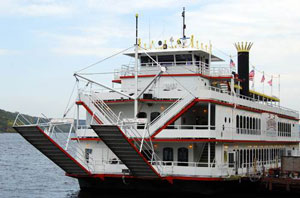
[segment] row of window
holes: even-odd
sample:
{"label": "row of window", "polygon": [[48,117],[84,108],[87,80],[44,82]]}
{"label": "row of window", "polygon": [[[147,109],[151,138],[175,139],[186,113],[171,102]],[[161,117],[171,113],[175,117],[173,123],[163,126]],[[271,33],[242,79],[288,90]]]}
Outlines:
{"label": "row of window", "polygon": [[240,134],[258,135],[262,134],[261,133],[261,119],[252,117],[244,116],[237,115],[236,118],[236,123],[237,133]]}
{"label": "row of window", "polygon": [[277,129],[278,127],[278,136],[291,137],[291,126],[292,128],[291,124],[287,123],[278,122],[277,125],[278,125]]}
{"label": "row of window", "polygon": [[286,149],[282,148],[262,148],[260,149],[240,149],[234,150],[234,153],[229,153],[229,166],[232,167],[244,168],[248,167],[252,167],[258,165],[275,164],[279,162],[280,162],[281,158],[284,154]]}
{"label": "row of window", "polygon": [[[188,160],[189,162],[188,155],[188,149],[184,147],[180,147],[182,148],[178,148],[177,153],[177,161],[180,162],[176,165],[181,166],[188,166]],[[166,162],[170,162],[174,161],[174,155],[173,148],[169,147],[165,147],[163,150],[163,161]],[[164,165],[172,165],[171,163],[167,163]]]}

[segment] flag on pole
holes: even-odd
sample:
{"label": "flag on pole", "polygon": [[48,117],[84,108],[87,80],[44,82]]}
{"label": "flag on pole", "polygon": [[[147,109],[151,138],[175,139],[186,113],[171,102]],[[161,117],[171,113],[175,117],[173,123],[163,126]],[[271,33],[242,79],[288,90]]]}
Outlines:
{"label": "flag on pole", "polygon": [[272,79],[268,81],[268,83],[271,87],[272,85],[272,80],[274,79],[270,78]]}
{"label": "flag on pole", "polygon": [[235,66],[235,64],[233,60],[231,58],[230,61],[230,67],[234,68]]}
{"label": "flag on pole", "polygon": [[266,80],[265,79],[264,73],[261,80],[261,84],[262,83]]}
{"label": "flag on pole", "polygon": [[254,70],[250,70],[252,71],[249,73],[249,80],[252,81],[254,80],[255,71]]}

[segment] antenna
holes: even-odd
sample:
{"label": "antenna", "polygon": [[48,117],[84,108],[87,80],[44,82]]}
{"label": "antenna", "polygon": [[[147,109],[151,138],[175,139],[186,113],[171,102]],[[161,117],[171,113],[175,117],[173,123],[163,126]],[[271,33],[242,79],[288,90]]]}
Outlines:
{"label": "antenna", "polygon": [[134,108],[134,118],[137,118],[138,110],[138,48],[139,50],[138,41],[138,14],[135,15],[136,21],[136,36],[135,53],[135,91]]}
{"label": "antenna", "polygon": [[135,45],[138,45],[138,14],[136,14],[135,18],[136,16],[136,41]]}
{"label": "antenna", "polygon": [[186,27],[185,20],[185,7],[183,7],[182,18],[183,16],[183,37],[181,38],[186,39],[185,31]]}

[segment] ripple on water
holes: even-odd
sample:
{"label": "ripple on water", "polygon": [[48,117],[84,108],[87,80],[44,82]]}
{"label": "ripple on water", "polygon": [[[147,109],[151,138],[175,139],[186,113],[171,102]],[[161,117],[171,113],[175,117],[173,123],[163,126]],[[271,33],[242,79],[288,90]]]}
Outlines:
{"label": "ripple on water", "polygon": [[72,197],[77,197],[79,191],[78,180],[65,176],[65,173],[52,162],[38,151],[24,139],[20,135],[15,133],[11,134],[5,133],[0,133],[0,152],[1,150],[0,159],[0,197],[17,197],[32,198],[37,197],[41,198]]}

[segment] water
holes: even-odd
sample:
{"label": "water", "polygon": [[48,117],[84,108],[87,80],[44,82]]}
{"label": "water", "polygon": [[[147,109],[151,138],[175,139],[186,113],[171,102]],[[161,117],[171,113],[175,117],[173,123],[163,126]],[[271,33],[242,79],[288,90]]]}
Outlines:
{"label": "water", "polygon": [[79,186],[77,180],[66,176],[65,173],[52,162],[26,141],[23,137],[18,134],[4,133],[0,133],[0,198],[11,197],[33,198],[36,197],[40,198],[49,197],[54,198],[65,197],[78,197],[79,193]]}
{"label": "water", "polygon": [[[65,173],[52,162],[37,150],[18,134],[0,133],[0,198],[61,198],[90,198],[94,197],[113,198],[136,198],[145,197],[145,193],[141,194],[138,193],[134,194],[120,195],[116,193],[114,194],[103,194],[103,192],[86,192],[80,191],[77,180],[66,176]],[[297,195],[263,194],[250,194],[248,193],[225,195],[234,198],[264,198],[295,197],[299,198],[299,194]],[[166,195],[166,197],[183,197],[183,195]],[[204,198],[205,196],[197,195],[189,196],[190,197]],[[148,195],[148,197],[152,197],[158,194],[153,193]],[[213,197],[218,198],[225,196],[215,196]]]}

